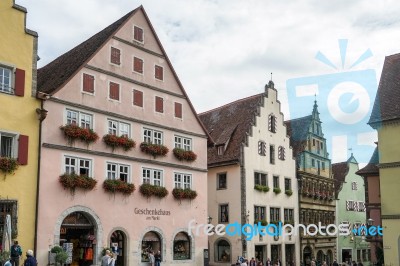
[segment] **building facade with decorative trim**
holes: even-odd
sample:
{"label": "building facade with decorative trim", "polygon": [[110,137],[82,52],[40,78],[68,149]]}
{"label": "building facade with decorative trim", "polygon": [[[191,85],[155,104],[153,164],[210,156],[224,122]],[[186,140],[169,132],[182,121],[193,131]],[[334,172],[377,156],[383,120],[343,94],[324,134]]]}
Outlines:
{"label": "building facade with decorative trim", "polygon": [[[277,92],[271,80],[263,93],[248,97],[200,114],[200,117],[215,143],[214,147],[208,147],[208,214],[210,218],[209,222],[214,226],[221,224],[227,225],[232,224],[266,225],[291,224],[298,222],[298,215],[297,180],[295,176],[295,163],[287,134],[283,116],[277,96]],[[252,238],[240,233],[233,236],[212,234],[209,238],[210,262],[214,265],[230,265],[236,262],[239,256],[244,256],[249,259],[253,258],[265,262],[269,259],[274,262],[280,261],[281,265],[299,261],[299,238],[255,234]],[[274,233],[272,227],[270,232]]]}
{"label": "building facade with decorative trim", "polygon": [[48,64],[38,71],[38,89],[48,115],[42,126],[40,191],[38,221],[37,258],[40,265],[48,264],[49,250],[56,245],[61,245],[69,252],[68,265],[99,265],[105,248],[111,249],[117,256],[116,265],[148,265],[150,253],[160,251],[163,265],[203,265],[203,253],[207,246],[207,235],[192,235],[188,230],[189,221],[193,219],[199,223],[207,223],[207,150],[208,135],[202,125],[159,40],[143,7],[139,7]]}

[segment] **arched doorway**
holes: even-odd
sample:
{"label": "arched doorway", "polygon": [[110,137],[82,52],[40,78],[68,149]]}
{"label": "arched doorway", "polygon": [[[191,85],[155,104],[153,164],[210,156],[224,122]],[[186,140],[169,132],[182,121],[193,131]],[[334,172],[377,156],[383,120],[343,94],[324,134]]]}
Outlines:
{"label": "arched doorway", "polygon": [[185,232],[181,232],[177,233],[174,239],[173,246],[173,259],[176,260],[190,260],[191,258],[191,242],[189,237],[187,233]]}
{"label": "arched doorway", "polygon": [[158,251],[162,252],[161,253],[161,258],[164,258],[164,254],[162,254],[163,250],[162,249],[162,240],[160,236],[157,232],[153,231],[149,231],[143,236],[141,248],[141,262],[149,262],[149,253],[151,252],[155,253]]}
{"label": "arched doorway", "polygon": [[86,213],[77,211],[79,212],[73,212],[66,216],[63,221],[60,228],[60,246],[62,246],[66,249],[69,256],[67,262],[69,264],[72,266],[87,266],[95,264],[94,259],[94,254],[96,250],[96,227]]}
{"label": "arched doorway", "polygon": [[324,260],[324,254],[322,250],[319,250],[317,253],[317,263],[323,264],[322,263]]}
{"label": "arched doorway", "polygon": [[115,263],[116,266],[124,266],[126,257],[125,255],[126,253],[126,237],[124,232],[120,230],[116,230],[111,234],[110,239],[110,246],[114,254],[117,254],[117,259]]}
{"label": "arched doorway", "polygon": [[217,240],[215,244],[215,261],[218,262],[223,262],[228,263],[226,262],[231,262],[231,247],[230,243],[226,240],[222,239],[218,240]]}
{"label": "arched doorway", "polygon": [[305,265],[311,265],[312,255],[312,250],[310,246],[306,246],[303,251],[303,261]]}

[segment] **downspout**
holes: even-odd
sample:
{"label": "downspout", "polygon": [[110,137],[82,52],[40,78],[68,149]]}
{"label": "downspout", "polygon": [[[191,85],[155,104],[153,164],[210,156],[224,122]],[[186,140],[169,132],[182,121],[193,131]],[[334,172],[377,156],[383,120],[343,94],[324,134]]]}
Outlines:
{"label": "downspout", "polygon": [[[241,197],[241,224],[243,225],[247,223],[246,217],[247,219],[246,206],[247,202],[246,201],[246,174],[244,164],[244,145],[246,144],[242,144],[240,148],[240,157],[239,161],[240,167]],[[247,258],[247,242],[244,234],[241,234],[242,250],[242,255]]]}
{"label": "downspout", "polygon": [[38,219],[39,197],[40,178],[40,174],[41,166],[40,168],[41,160],[41,151],[42,129],[42,123],[44,119],[45,119],[47,115],[47,110],[43,109],[44,103],[44,101],[50,96],[48,95],[43,95],[42,93],[38,93],[38,97],[41,101],[41,105],[39,110],[39,108],[35,109],[38,116],[39,122],[39,141],[38,150],[37,171],[37,177],[36,196],[36,200],[35,219],[35,223],[34,244],[34,254],[37,254],[37,240],[38,232],[37,234],[38,228]]}

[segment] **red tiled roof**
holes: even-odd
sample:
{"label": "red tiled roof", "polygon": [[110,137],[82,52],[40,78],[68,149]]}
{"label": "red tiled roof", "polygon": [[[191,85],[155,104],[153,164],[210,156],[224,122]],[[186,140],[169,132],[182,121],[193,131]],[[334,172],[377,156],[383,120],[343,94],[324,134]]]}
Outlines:
{"label": "red tiled roof", "polygon": [[373,108],[368,124],[375,128],[379,125],[380,122],[393,120],[400,119],[400,54],[395,54],[386,57],[385,60],[378,89]]}
{"label": "red tiled roof", "polygon": [[[208,147],[208,164],[209,166],[221,164],[238,163],[240,158],[241,145],[246,143],[246,136],[250,134],[252,125],[254,125],[256,116],[259,112],[259,108],[264,104],[264,93],[256,95],[233,102],[209,111],[199,114],[199,117],[210,134],[212,139],[216,140],[216,147]],[[228,144],[223,155],[218,155],[217,152],[217,146]]]}
{"label": "red tiled roof", "polygon": [[379,175],[379,169],[377,165],[379,164],[379,154],[378,147],[376,147],[372,156],[368,164],[363,168],[356,172],[356,174],[362,176],[375,175]]}

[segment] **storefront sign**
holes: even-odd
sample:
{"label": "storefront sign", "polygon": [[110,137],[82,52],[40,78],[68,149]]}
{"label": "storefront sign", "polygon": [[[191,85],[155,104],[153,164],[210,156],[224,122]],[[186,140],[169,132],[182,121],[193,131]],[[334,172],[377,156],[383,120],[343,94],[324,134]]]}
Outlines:
{"label": "storefront sign", "polygon": [[160,216],[169,216],[171,215],[170,211],[161,209],[149,209],[147,208],[143,209],[135,208],[134,211],[135,214],[140,215],[145,215],[149,217],[146,217],[146,220],[160,220]]}

